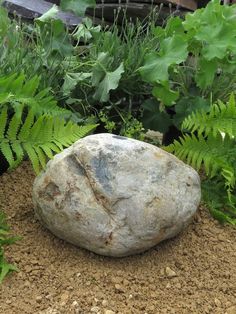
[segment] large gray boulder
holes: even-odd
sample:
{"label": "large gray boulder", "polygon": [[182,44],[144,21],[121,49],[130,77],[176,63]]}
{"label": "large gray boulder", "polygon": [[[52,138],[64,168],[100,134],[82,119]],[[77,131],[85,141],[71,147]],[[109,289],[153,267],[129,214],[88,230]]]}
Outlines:
{"label": "large gray boulder", "polygon": [[33,198],[36,215],[49,230],[59,237],[79,246],[103,255],[120,257],[142,252],[156,245],[161,241],[175,236],[190,222],[200,202],[200,181],[197,172],[172,155],[152,145],[135,140],[110,134],[98,134],[85,137],[53,158],[47,165],[46,170],[35,179],[33,190]]}

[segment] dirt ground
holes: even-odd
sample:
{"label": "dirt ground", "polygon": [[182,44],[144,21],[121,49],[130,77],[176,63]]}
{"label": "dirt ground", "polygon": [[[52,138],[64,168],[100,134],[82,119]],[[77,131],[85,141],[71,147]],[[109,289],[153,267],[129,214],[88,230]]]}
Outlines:
{"label": "dirt ground", "polygon": [[0,177],[0,205],[9,217],[9,222],[14,233],[23,237],[18,243],[7,248],[6,253],[9,260],[17,265],[20,271],[9,276],[0,287],[0,314],[22,314],[26,313],[53,314],[81,313],[120,314],[166,314],[187,314],[191,313],[236,314],[236,228],[229,226],[222,226],[211,218],[206,209],[200,208],[192,224],[181,234],[175,238],[162,243],[145,253],[127,258],[118,259],[99,256],[69,244],[57,238],[39,224],[34,216],[31,193],[34,176],[29,164],[25,163],[12,173],[6,173]]}

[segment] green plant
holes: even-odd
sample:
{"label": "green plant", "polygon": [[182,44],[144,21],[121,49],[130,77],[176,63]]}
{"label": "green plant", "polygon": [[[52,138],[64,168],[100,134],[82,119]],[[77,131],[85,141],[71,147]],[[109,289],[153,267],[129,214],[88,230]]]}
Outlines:
{"label": "green plant", "polygon": [[23,74],[19,75],[13,75],[0,78],[0,150],[8,162],[11,169],[15,167],[23,160],[26,153],[30,160],[36,173],[39,173],[40,169],[45,167],[47,158],[52,158],[54,153],[60,152],[63,148],[68,146],[94,129],[97,125],[90,125],[80,126],[73,122],[65,119],[71,116],[71,111],[58,107],[56,103],[49,93],[48,89],[37,92],[39,82],[39,78],[35,77],[28,81]]}
{"label": "green plant", "polygon": [[58,96],[62,83],[62,79],[64,75],[63,68],[61,65],[63,59],[70,54],[72,54],[73,48],[68,31],[61,21],[57,20],[36,20],[33,25],[23,23],[20,19],[10,19],[6,10],[1,7],[0,10],[0,76],[7,75],[14,73],[17,74],[24,73],[29,80],[36,75],[40,75],[41,79],[39,83],[39,88],[44,89],[50,86],[53,90],[54,96]]}
{"label": "green plant", "polygon": [[[185,119],[182,125],[183,130],[191,133],[189,134],[184,134],[182,138],[165,148],[167,150],[197,169],[199,171],[203,165],[207,178],[203,185],[204,189],[204,195],[207,202],[211,206],[211,210],[214,216],[221,220],[224,220],[236,225],[236,144],[235,140],[236,134],[236,105],[234,96],[232,94],[228,103],[225,104],[220,101],[210,107],[209,114],[202,110],[193,113]],[[225,211],[221,213],[220,206],[225,207]]]}
{"label": "green plant", "polygon": [[[195,11],[194,13],[187,14],[184,21],[177,17],[170,17],[165,28],[158,27],[154,28],[153,32],[161,43],[155,51],[148,51],[144,63],[139,70],[143,79],[153,85],[152,94],[155,100],[147,108],[144,104],[144,118],[143,122],[145,127],[150,127],[150,123],[155,130],[166,131],[172,123],[179,128],[183,120],[195,110],[203,110],[208,111],[211,103],[219,100],[226,101],[231,93],[235,91],[236,85],[236,22],[235,18],[236,10],[236,5],[228,6],[222,6],[218,0],[212,0],[206,7]],[[157,122],[159,121],[157,115],[161,115],[165,120],[160,127]]]}
{"label": "green plant", "polygon": [[9,227],[6,222],[6,218],[3,212],[0,209],[0,284],[1,284],[3,280],[7,275],[9,273],[13,271],[17,271],[18,270],[17,267],[7,262],[5,258],[4,257],[4,250],[3,246],[5,245],[9,245],[14,243],[21,238],[17,237],[14,237],[10,236]]}
{"label": "green plant", "polygon": [[121,29],[115,21],[112,26],[104,28],[100,26],[94,27],[91,20],[86,19],[74,31],[73,36],[78,43],[75,49],[74,56],[66,58],[63,63],[65,70],[64,83],[62,87],[63,96],[67,98],[66,103],[82,116],[87,116],[94,114],[99,120],[101,117],[101,110],[106,116],[106,120],[115,123],[115,128],[116,132],[121,134],[123,129],[124,120],[131,116],[135,119],[140,120],[141,114],[141,105],[144,100],[151,91],[151,84],[144,82],[139,73],[138,69],[143,64],[146,53],[157,48],[159,41],[151,31],[154,22],[150,19],[143,24],[140,22],[132,23],[125,20],[124,21]]}

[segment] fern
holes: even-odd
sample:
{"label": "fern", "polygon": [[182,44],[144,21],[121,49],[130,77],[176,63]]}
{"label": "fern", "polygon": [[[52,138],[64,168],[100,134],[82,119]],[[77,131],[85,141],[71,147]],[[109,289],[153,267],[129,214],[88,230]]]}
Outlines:
{"label": "fern", "polygon": [[[236,185],[236,147],[235,143],[236,129],[236,108],[235,99],[232,94],[227,104],[220,102],[211,106],[209,112],[198,111],[192,114],[185,119],[182,125],[182,129],[191,133],[189,134],[184,134],[182,138],[165,148],[169,152],[173,153],[178,157],[198,170],[203,166],[208,177],[215,190],[219,195],[222,190],[216,182],[223,182],[223,189],[225,194],[224,203],[228,209],[227,213],[219,213],[219,209],[211,205],[211,211],[214,216],[222,220],[225,216],[225,221],[236,224],[236,199],[235,195]],[[225,199],[229,201],[226,204]]]}
{"label": "fern", "polygon": [[183,121],[182,128],[191,131],[192,133],[196,131],[200,135],[204,133],[207,135],[211,134],[215,137],[220,133],[228,134],[231,138],[236,136],[236,108],[234,95],[232,94],[228,103],[226,105],[220,101],[216,104],[212,105],[209,114],[204,111],[198,111],[193,113],[189,116]]}
{"label": "fern", "polygon": [[216,137],[210,135],[206,138],[200,134],[198,137],[193,134],[191,135],[184,135],[182,139],[181,137],[179,142],[175,140],[173,144],[166,148],[170,152],[174,153],[178,157],[183,160],[187,160],[187,163],[191,165],[198,170],[204,165],[207,176],[213,177],[217,175],[220,170],[225,172],[229,171],[234,172],[232,161],[233,163],[232,157],[236,152],[236,148],[234,144],[227,135],[224,140],[220,134]]}
{"label": "fern", "polygon": [[0,285],[8,273],[19,270],[17,268],[17,267],[7,262],[4,256],[4,250],[3,246],[12,244],[16,242],[16,241],[20,239],[19,237],[14,237],[10,236],[9,230],[9,226],[6,223],[6,218],[4,214],[0,208]]}
{"label": "fern", "polygon": [[55,116],[59,115],[66,116],[71,115],[71,111],[65,109],[58,106],[56,101],[54,99],[50,94],[50,88],[45,89],[37,93],[40,81],[40,77],[36,76],[29,80],[28,81],[23,73],[20,74],[13,74],[6,76],[0,77],[0,109],[4,106],[8,105],[13,108],[17,113],[18,109],[20,111],[26,106],[32,109],[34,114],[38,116],[45,113]]}
{"label": "fern", "polygon": [[4,156],[9,164],[10,169],[16,167],[23,159],[27,154],[36,173],[39,173],[41,169],[45,167],[48,158],[52,158],[54,154],[59,152],[90,132],[97,126],[94,125],[79,126],[71,121],[67,121],[62,117],[72,115],[71,111],[58,107],[56,102],[49,93],[49,88],[38,93],[39,77],[35,77],[27,81],[24,74],[16,75],[16,74],[0,78],[0,151]]}
{"label": "fern", "polygon": [[8,111],[6,107],[1,111],[0,118],[1,123],[0,138],[0,150],[3,154],[8,162],[11,168],[16,167],[22,160],[26,153],[27,154],[36,173],[39,173],[40,170],[45,167],[47,158],[52,158],[54,154],[59,152],[90,132],[97,126],[95,125],[79,126],[72,122],[71,121],[67,122],[63,119],[58,117],[54,117],[47,115],[43,115],[38,118],[36,118],[32,110],[28,111],[27,115],[23,122],[22,115],[18,112],[14,114],[9,124],[7,124],[8,116]]}

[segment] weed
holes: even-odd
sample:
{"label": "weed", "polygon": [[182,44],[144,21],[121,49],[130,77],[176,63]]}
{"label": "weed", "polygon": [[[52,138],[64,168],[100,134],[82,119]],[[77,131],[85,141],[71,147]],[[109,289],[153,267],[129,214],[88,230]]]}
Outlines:
{"label": "weed", "polygon": [[17,237],[10,236],[9,226],[7,225],[6,220],[5,214],[0,210],[0,285],[4,279],[10,272],[14,271],[18,271],[17,267],[7,262],[4,256],[4,248],[2,248],[6,245],[10,245],[14,243],[21,238]]}

